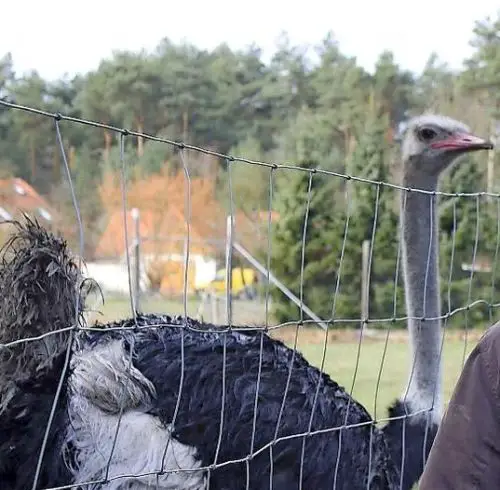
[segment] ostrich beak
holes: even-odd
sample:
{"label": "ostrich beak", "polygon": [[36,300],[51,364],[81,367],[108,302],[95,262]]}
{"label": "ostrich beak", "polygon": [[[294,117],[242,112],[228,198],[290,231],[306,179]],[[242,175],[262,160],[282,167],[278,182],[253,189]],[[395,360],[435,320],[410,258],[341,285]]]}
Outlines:
{"label": "ostrich beak", "polygon": [[445,139],[435,142],[430,145],[433,149],[454,150],[472,151],[477,150],[490,150],[494,148],[493,143],[489,141],[469,133],[456,133]]}

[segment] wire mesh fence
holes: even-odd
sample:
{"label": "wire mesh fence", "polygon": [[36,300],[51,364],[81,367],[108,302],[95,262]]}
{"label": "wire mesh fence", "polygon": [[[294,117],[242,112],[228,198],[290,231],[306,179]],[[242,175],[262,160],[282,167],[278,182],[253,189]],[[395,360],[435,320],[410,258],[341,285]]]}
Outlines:
{"label": "wire mesh fence", "polygon": [[[500,221],[500,194],[488,192],[448,192],[383,182],[327,170],[250,160],[99,123],[1,101],[3,108],[52,119],[77,223],[77,270],[85,271],[85,229],[63,138],[64,124],[84,125],[116,134],[119,142],[120,214],[124,256],[121,267],[102,268],[103,280],[126,281],[127,312],[123,307],[123,295],[111,296],[118,309],[97,323],[80,315],[83,305],[92,309],[87,298],[75,293],[74,318],[68,325],[17,326],[19,338],[0,337],[2,352],[12,353],[30,343],[43,345],[34,351],[42,367],[31,372],[27,366],[23,379],[35,376],[43,391],[25,383],[13,389],[16,373],[2,380],[0,449],[11,446],[13,455],[5,458],[6,488],[58,489],[69,488],[119,489],[124,488],[410,488],[421,473],[443,404],[442,375],[452,377],[441,359],[449,324],[460,317],[464,328],[455,334],[461,365],[470,349],[469,329],[475,326],[475,310],[482,310],[481,329],[496,319],[498,309],[496,276]],[[184,233],[158,239],[140,230],[142,215],[129,205],[130,175],[125,149],[127,139],[138,138],[174,147],[180,157],[183,179],[183,211],[176,219]],[[297,255],[300,259],[299,277],[290,278],[298,287],[288,288],[286,278],[273,274],[273,211],[277,176],[286,173],[303,174],[305,183]],[[228,170],[227,211],[209,239],[200,239],[193,212],[193,182],[188,161],[192,153],[204,153],[219,159]],[[238,235],[239,218],[231,176],[234,165],[258,166],[268,171],[268,210],[258,232],[262,255],[250,252]],[[311,256],[306,251],[310,230],[324,226],[315,222],[316,183],[321,178],[341,181],[336,225],[337,255],[335,264],[325,264],[320,250]],[[387,417],[382,415],[381,398],[388,358],[394,326],[408,323],[413,357],[408,361],[409,381]],[[219,257],[221,293],[193,298],[193,268],[202,252],[192,250],[197,241],[214,246]],[[147,263],[154,273],[164,255],[176,263],[181,285],[176,303],[150,293],[141,282]],[[335,269],[325,314],[317,314],[305,300],[311,263]],[[468,201],[475,221],[470,261],[457,264],[454,258],[459,220],[458,203]],[[444,262],[448,283],[439,285],[437,263],[439,229],[436,211],[438,199],[446,203],[451,238]],[[259,292],[250,298],[234,299],[233,261],[238,260],[240,268],[250,267],[259,278]],[[358,265],[361,292],[356,298],[346,298],[342,267],[354,250],[364,260]],[[273,288],[297,305],[297,317],[279,322],[273,318]],[[370,236],[350,236],[357,209],[373,200]],[[391,233],[398,232],[390,241],[396,250],[387,267],[375,270],[386,248],[377,246],[379,233]],[[372,415],[356,400],[359,368],[364,363],[368,372],[366,400]],[[339,328],[355,327],[347,361],[339,353]],[[376,332],[379,359],[363,360],[367,332]],[[401,203],[400,213],[409,220],[385,231],[393,201]],[[349,373],[344,390],[329,377],[340,370],[335,361],[340,359]],[[298,352],[312,350],[300,340],[304,332],[314,336],[314,361]],[[35,463],[31,474],[20,476],[16,464],[25,452],[27,464]],[[364,302],[357,317],[345,316],[347,301]],[[458,268],[466,286],[460,295],[454,289],[452,279]],[[21,438],[17,418],[33,431],[31,443]],[[29,308],[30,296],[25,296],[16,325],[25,319],[22,308]],[[147,241],[163,244],[159,251],[148,253]],[[406,276],[406,305],[401,291],[403,271]],[[411,269],[412,256],[424,266]],[[408,461],[407,454],[419,453],[418,461]],[[488,231],[480,218],[489,215]],[[214,272],[216,260],[204,265]],[[377,307],[370,307],[373,294],[377,297]],[[212,323],[203,322],[209,309]],[[483,232],[492,236],[482,245]],[[249,244],[258,234],[251,230]],[[29,414],[39,405],[39,415]],[[421,428],[416,436],[409,428]],[[407,250],[402,245],[407,232]],[[12,263],[4,261],[4,271]]]}

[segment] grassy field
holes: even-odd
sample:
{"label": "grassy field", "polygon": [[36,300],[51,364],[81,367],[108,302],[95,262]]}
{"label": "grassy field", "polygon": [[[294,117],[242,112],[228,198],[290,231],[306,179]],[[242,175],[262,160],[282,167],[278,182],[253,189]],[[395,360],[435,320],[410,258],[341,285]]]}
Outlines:
{"label": "grassy field", "polygon": [[[377,419],[385,417],[388,404],[404,390],[409,367],[409,349],[406,331],[394,331],[390,333],[386,354],[384,359],[385,332],[378,332],[376,337],[364,337],[360,345],[358,332],[341,330],[329,333],[324,366],[324,370],[349,391],[353,390],[354,397],[364,405],[372,415],[376,414]],[[449,399],[463,364],[465,340],[463,333],[449,331],[446,336],[443,353],[444,359],[444,387],[445,403]],[[313,364],[320,368],[325,340],[325,333],[318,328],[309,327],[300,329],[297,340],[297,349]],[[255,302],[235,301],[233,305],[234,324],[259,325],[265,324],[264,305]],[[91,321],[96,319],[102,322],[130,316],[130,304],[128,298],[107,297],[105,303],[97,308],[100,312],[91,315]],[[183,302],[150,297],[141,300],[141,310],[145,312],[162,312],[172,314],[182,314],[184,310]],[[295,341],[295,327],[285,327],[273,331],[272,335],[293,346]],[[468,333],[465,355],[469,354],[482,332],[473,331]],[[200,303],[200,299],[190,299],[187,303],[187,315],[195,316]],[[218,307],[219,321],[224,323],[225,313],[223,300]],[[211,304],[204,309],[205,320],[211,321]],[[381,371],[380,382],[377,391],[377,380]]]}
{"label": "grassy field", "polygon": [[[357,340],[346,340],[328,341],[325,359],[325,371],[334,379],[345,387],[348,391],[353,390],[354,397],[366,407],[371,414],[377,418],[387,417],[386,408],[396,397],[401,395],[404,389],[409,370],[410,360],[407,340],[400,338],[395,341],[389,340],[386,354],[384,359],[384,351],[385,341],[379,340],[364,340],[360,347]],[[464,353],[464,341],[456,338],[446,341],[444,348],[444,396],[447,403],[451,395],[461,369]],[[298,348],[311,363],[320,366],[323,350],[323,343],[319,344],[304,339],[298,343]],[[475,341],[468,344],[467,355],[473,347]],[[380,381],[377,391],[377,380],[381,370]],[[356,367],[359,348],[359,362]]]}

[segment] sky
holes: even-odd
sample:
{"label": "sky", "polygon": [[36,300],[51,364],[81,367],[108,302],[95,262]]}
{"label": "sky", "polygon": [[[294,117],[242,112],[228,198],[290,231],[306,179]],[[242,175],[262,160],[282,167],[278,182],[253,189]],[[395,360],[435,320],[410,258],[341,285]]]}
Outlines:
{"label": "sky", "polygon": [[53,80],[66,74],[70,76],[97,68],[101,59],[109,57],[115,49],[153,49],[165,36],[176,42],[186,40],[201,48],[211,49],[223,42],[236,49],[255,43],[263,49],[266,60],[272,55],[276,41],[281,32],[286,31],[292,43],[313,46],[321,41],[329,30],[333,32],[343,53],[355,57],[362,66],[371,71],[379,54],[386,49],[393,51],[396,61],[404,68],[419,73],[433,50],[454,69],[460,68],[463,59],[470,55],[472,49],[469,45],[475,21],[489,17],[496,18],[499,7],[498,0],[477,0],[462,3],[449,0],[421,0],[414,2],[395,0],[330,0],[309,0],[295,3],[282,0],[253,0],[249,2],[238,2],[226,0],[89,0],[83,1],[59,0],[19,0],[7,2],[1,7],[0,54],[11,51],[17,75],[35,69],[46,79]]}

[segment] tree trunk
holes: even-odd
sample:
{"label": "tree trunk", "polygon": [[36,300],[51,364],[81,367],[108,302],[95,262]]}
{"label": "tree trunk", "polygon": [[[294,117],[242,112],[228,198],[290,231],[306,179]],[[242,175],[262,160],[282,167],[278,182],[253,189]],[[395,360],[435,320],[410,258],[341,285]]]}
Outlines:
{"label": "tree trunk", "polygon": [[[137,152],[137,156],[140,158],[143,156],[144,152],[144,138],[140,136],[138,136]],[[143,130],[144,126],[142,117],[138,119],[137,124],[137,130],[139,133],[143,133]]]}
{"label": "tree trunk", "polygon": [[375,92],[373,88],[370,90],[369,99],[369,109],[371,113],[374,113],[375,111]]}
{"label": "tree trunk", "polygon": [[76,151],[74,146],[71,146],[69,152],[69,161],[68,163],[71,170],[74,170],[75,168],[76,156]]}
{"label": "tree trunk", "polygon": [[343,134],[344,138],[344,151],[347,158],[350,157],[352,151],[353,143],[353,135],[352,135],[349,127],[347,127],[342,129]]}
{"label": "tree trunk", "polygon": [[[495,151],[489,151],[487,157],[487,193],[493,193],[495,189],[494,190],[495,184],[494,186],[495,180]],[[495,126],[493,118],[490,123],[490,140],[495,141]],[[487,199],[491,200],[491,196]]]}
{"label": "tree trunk", "polygon": [[32,184],[34,184],[36,179],[36,152],[35,145],[33,139],[31,139],[30,144],[30,158],[31,176]]}
{"label": "tree trunk", "polygon": [[186,143],[187,143],[188,130],[188,111],[187,109],[183,111],[183,122],[182,126],[183,142]]}
{"label": "tree trunk", "polygon": [[109,161],[109,159],[112,142],[112,136],[109,130],[104,130],[104,160],[107,164]]}
{"label": "tree trunk", "polygon": [[357,141],[356,140],[355,136],[353,134],[349,134],[349,138],[347,148],[347,158],[350,159],[355,150]]}
{"label": "tree trunk", "polygon": [[61,168],[60,150],[59,146],[54,147],[53,164],[53,184],[55,184],[59,183],[61,177],[60,166]]}

